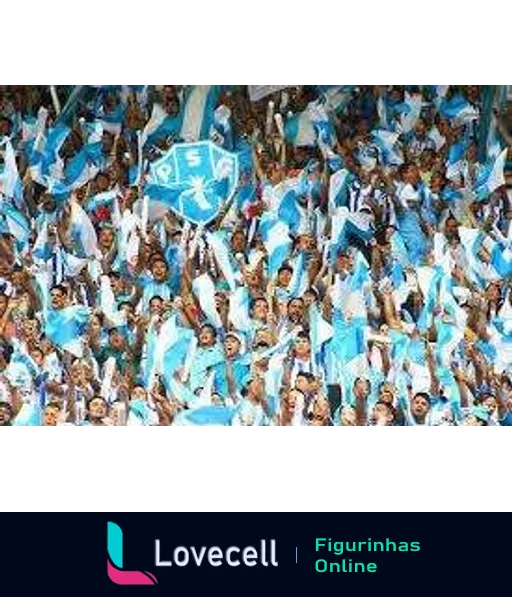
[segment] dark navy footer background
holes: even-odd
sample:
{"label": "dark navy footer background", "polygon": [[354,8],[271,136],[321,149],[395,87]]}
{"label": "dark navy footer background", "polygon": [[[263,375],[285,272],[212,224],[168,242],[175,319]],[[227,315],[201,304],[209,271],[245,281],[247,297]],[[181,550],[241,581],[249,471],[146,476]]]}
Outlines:
{"label": "dark navy footer background", "polygon": [[[428,594],[437,596],[483,591],[488,594],[505,589],[511,559],[507,538],[511,530],[510,515],[505,514],[213,514],[5,514],[1,516],[0,550],[2,570],[2,594],[9,595],[50,590],[52,595],[186,595],[280,595],[292,591],[299,594],[327,594],[374,595],[376,591],[389,591],[395,595]],[[162,559],[169,559],[176,546],[201,547],[259,546],[262,539],[276,541],[278,567],[230,567],[225,564],[216,568],[204,563],[199,569],[192,561],[187,567],[155,568],[155,539],[160,539]],[[124,569],[148,571],[158,579],[156,586],[117,586],[107,576],[107,521],[113,521],[122,528],[124,536]],[[337,556],[324,550],[315,554],[315,538],[330,538],[334,541],[367,541],[420,542],[420,552],[356,552]],[[344,557],[355,562],[376,562],[376,573],[320,573],[315,571],[315,560],[320,559],[341,563]]]}

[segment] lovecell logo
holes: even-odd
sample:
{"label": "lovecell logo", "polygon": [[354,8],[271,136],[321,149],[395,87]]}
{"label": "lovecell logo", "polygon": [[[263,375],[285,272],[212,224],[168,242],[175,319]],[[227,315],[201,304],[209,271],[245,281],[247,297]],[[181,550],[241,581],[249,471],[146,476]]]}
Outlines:
{"label": "lovecell logo", "polygon": [[148,572],[123,570],[123,533],[121,528],[116,524],[112,522],[108,522],[107,527],[107,566],[108,576],[113,583],[120,585],[153,585],[157,584],[157,580],[154,575]]}
{"label": "lovecell logo", "polygon": [[[224,549],[218,546],[177,546],[163,545],[161,539],[155,539],[154,544],[154,560],[156,568],[180,568],[189,566],[204,567],[202,566],[219,567],[225,566],[232,567],[246,567],[250,568],[260,566],[265,568],[278,566],[276,541],[273,539],[269,541],[262,539],[257,546],[253,545],[241,547],[232,545]],[[123,569],[123,534],[121,529],[116,523],[108,522],[107,533],[107,543],[108,557],[107,566],[109,578],[115,583],[121,585],[151,585],[158,584],[155,576],[149,572],[135,571],[128,571]]]}

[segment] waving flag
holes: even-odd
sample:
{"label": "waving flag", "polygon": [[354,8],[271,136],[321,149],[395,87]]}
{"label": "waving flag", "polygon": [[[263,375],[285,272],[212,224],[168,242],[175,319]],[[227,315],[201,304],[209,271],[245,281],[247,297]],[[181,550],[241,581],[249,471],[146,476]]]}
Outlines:
{"label": "waving flag", "polygon": [[451,145],[448,155],[446,174],[446,177],[451,180],[457,180],[460,175],[462,171],[462,162],[464,155],[465,150],[464,145],[461,140]]}
{"label": "waving flag", "polygon": [[14,201],[15,205],[19,208],[23,197],[22,185],[17,166],[15,153],[10,139],[7,139],[5,144],[4,161],[5,168],[3,175],[3,194]]}
{"label": "waving flag", "polygon": [[324,344],[333,338],[334,334],[334,329],[332,325],[325,320],[321,314],[317,305],[313,303],[310,308],[309,315],[311,346],[312,352],[314,356],[314,364],[316,369],[320,362],[322,348]]}
{"label": "waving flag", "polygon": [[330,345],[330,349],[333,353],[341,366],[341,370],[345,383],[345,388],[349,387],[356,377],[363,375],[368,371],[368,362],[366,357],[365,322],[356,318],[348,322],[342,315],[338,309],[333,315],[334,336]]}
{"label": "waving flag", "polygon": [[194,332],[189,328],[180,327],[176,325],[176,319],[165,322],[160,331],[156,356],[157,367],[156,372],[164,374],[166,382],[177,372],[180,367],[184,366],[191,346],[194,340]]}
{"label": "waving flag", "polygon": [[309,283],[307,256],[305,252],[301,251],[298,256],[295,263],[292,276],[288,288],[290,298],[300,297],[305,293],[308,287]]}
{"label": "waving flag", "polygon": [[34,399],[29,402],[25,402],[13,421],[13,426],[40,426],[42,423],[42,410],[38,399]]}
{"label": "waving flag", "polygon": [[240,275],[238,271],[235,271],[231,259],[231,254],[230,249],[224,239],[221,232],[211,233],[207,232],[206,236],[208,244],[210,245],[214,253],[216,261],[232,293],[235,289],[237,284],[237,279]]}
{"label": "waving flag", "polygon": [[249,333],[252,329],[252,320],[249,311],[249,304],[250,298],[249,293],[246,287],[240,285],[231,295],[229,303],[229,312],[228,317],[235,329],[244,333]]}
{"label": "waving flag", "polygon": [[303,146],[315,147],[317,140],[317,134],[311,117],[311,113],[309,109],[299,114],[291,116],[286,120],[284,128],[285,138],[287,142],[297,147],[305,147]]}
{"label": "waving flag", "polygon": [[406,134],[413,130],[420,117],[422,109],[424,105],[421,94],[410,94],[405,92],[404,102],[407,108],[407,111],[401,115],[401,124],[403,133]]}
{"label": "waving flag", "polygon": [[214,112],[220,96],[221,90],[221,86],[217,85],[197,85],[188,87],[185,90],[182,121],[180,135],[181,139],[188,143],[197,141],[209,138],[210,130],[214,120]]}
{"label": "waving flag", "polygon": [[236,154],[228,152],[208,140],[192,144],[178,144],[173,146],[166,155],[152,165],[149,184],[146,191],[152,202],[163,204],[185,219],[195,224],[207,224],[217,216],[225,202],[229,201],[235,192],[238,182],[238,158]]}
{"label": "waving flag", "polygon": [[265,390],[267,397],[267,402],[271,416],[275,416],[278,414],[280,407],[280,397],[279,399],[284,373],[284,361],[287,355],[286,349],[282,349],[271,356],[268,363],[268,367],[264,377],[265,385]]}
{"label": "waving flag", "polygon": [[439,288],[442,272],[440,268],[434,268],[427,266],[417,267],[417,274],[418,284],[423,296],[424,305],[418,319],[418,329],[423,332],[428,330],[432,322],[433,312],[437,302]]}
{"label": "waving flag", "polygon": [[153,424],[157,424],[158,418],[146,400],[137,399],[135,400],[131,400],[129,410],[126,426],[148,426]]}
{"label": "waving flag", "polygon": [[199,302],[201,308],[208,321],[217,329],[222,328],[223,325],[216,307],[215,298],[215,286],[211,278],[208,274],[203,274],[195,279],[192,286],[194,292]]}
{"label": "waving flag", "polygon": [[436,318],[435,325],[437,332],[436,354],[439,364],[445,367],[450,367],[453,353],[458,345],[464,337],[464,333],[453,323],[447,322],[440,318]]}
{"label": "waving flag", "polygon": [[87,214],[79,204],[74,199],[71,203],[71,214],[70,218],[71,226],[71,233],[72,237],[76,242],[83,256],[90,257],[97,257],[99,254],[98,242],[95,229],[90,219]]}
{"label": "waving flag", "polygon": [[506,148],[500,153],[494,161],[487,165],[477,177],[476,186],[476,191],[479,202],[486,199],[497,189],[506,184],[504,173],[505,164],[507,157],[508,149]]}
{"label": "waving flag", "polygon": [[173,425],[180,426],[230,426],[236,410],[233,408],[218,406],[202,406],[204,407],[195,408],[182,411],[176,418],[173,423]]}
{"label": "waving flag", "polygon": [[385,130],[376,130],[371,132],[375,144],[379,152],[379,159],[382,164],[388,166],[398,166],[404,163],[404,159],[397,145],[398,143],[399,133],[397,133]]}
{"label": "waving flag", "polygon": [[479,111],[475,108],[461,95],[457,94],[450,99],[444,99],[440,105],[440,114],[445,118],[452,120],[457,120],[463,123],[471,122],[472,120],[476,120],[479,116]]}
{"label": "waving flag", "polygon": [[141,135],[141,142],[143,147],[148,143],[155,143],[169,137],[173,140],[180,138],[181,125],[183,120],[183,113],[182,111],[175,115],[168,115],[161,105],[155,103],[151,117]]}
{"label": "waving flag", "polygon": [[354,175],[345,169],[341,169],[330,177],[329,190],[329,203],[330,209],[347,206],[349,203],[349,197],[350,195],[349,190],[350,186],[354,179]]}
{"label": "waving flag", "polygon": [[89,309],[81,305],[74,305],[59,310],[49,309],[46,316],[45,327],[45,333],[51,341],[60,348],[69,352],[78,357],[82,357],[84,349],[82,338],[86,330],[90,315]]}
{"label": "waving flag", "polygon": [[91,180],[99,173],[100,169],[97,164],[92,162],[90,158],[90,154],[85,147],[82,150],[68,161],[64,173],[64,186],[62,190],[66,190],[68,192],[77,189],[86,184]]}
{"label": "waving flag", "polygon": [[15,237],[19,247],[24,247],[28,241],[30,236],[30,225],[28,220],[21,212],[4,200],[0,199],[0,233],[8,233]]}
{"label": "waving flag", "polygon": [[288,256],[292,242],[289,233],[289,226],[277,218],[273,218],[269,212],[262,217],[260,225],[260,232],[268,257],[268,274],[271,280],[276,276],[279,269]]}

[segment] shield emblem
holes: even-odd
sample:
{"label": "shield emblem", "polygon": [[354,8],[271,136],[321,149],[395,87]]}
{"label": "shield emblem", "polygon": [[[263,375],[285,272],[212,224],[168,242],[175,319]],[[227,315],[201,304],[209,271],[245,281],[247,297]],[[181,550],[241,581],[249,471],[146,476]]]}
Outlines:
{"label": "shield emblem", "polygon": [[162,204],[193,224],[207,224],[217,217],[224,204],[231,199],[237,187],[239,172],[237,155],[220,148],[210,141],[203,141],[195,143],[174,145],[167,154],[151,165],[149,182],[146,191],[152,203]]}

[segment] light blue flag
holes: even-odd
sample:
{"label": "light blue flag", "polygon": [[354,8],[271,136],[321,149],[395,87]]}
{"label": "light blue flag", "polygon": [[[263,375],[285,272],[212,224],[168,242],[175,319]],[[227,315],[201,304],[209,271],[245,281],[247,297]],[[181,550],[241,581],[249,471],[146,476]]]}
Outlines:
{"label": "light blue flag", "polygon": [[167,389],[171,396],[177,400],[181,404],[185,405],[189,408],[193,408],[198,400],[198,395],[193,392],[189,387],[180,382],[176,376],[165,376],[165,384]]}
{"label": "light blue flag", "polygon": [[308,288],[309,282],[307,256],[305,252],[301,251],[298,256],[293,269],[293,273],[288,287],[289,297],[294,298],[302,296]]}
{"label": "light blue flag", "polygon": [[291,188],[284,192],[280,200],[278,210],[278,218],[289,226],[290,232],[293,234],[297,234],[301,221],[301,216],[297,205],[298,197],[297,192]]}
{"label": "light blue flag", "polygon": [[427,354],[425,345],[424,341],[420,338],[416,337],[411,339],[409,343],[407,354],[408,359],[412,362],[418,365],[423,366],[427,366]]}
{"label": "light blue flag", "polygon": [[510,246],[508,246],[504,243],[497,242],[495,243],[491,252],[491,264],[499,275],[504,279],[509,279],[512,275],[512,263]]}
{"label": "light blue flag", "polygon": [[32,251],[32,257],[36,259],[40,260],[44,262],[48,261],[52,255],[54,248],[49,244],[48,229],[48,223],[43,221],[43,224],[33,246]]}
{"label": "light blue flag", "polygon": [[410,259],[404,242],[401,236],[398,231],[394,231],[391,237],[391,249],[393,256],[400,264],[404,268],[410,264]]}
{"label": "light blue flag", "polygon": [[17,166],[15,153],[10,139],[7,139],[5,143],[4,161],[3,184],[3,194],[14,201],[15,205],[20,209],[22,204],[23,194],[22,185]]}
{"label": "light blue flag", "polygon": [[210,373],[220,364],[225,364],[225,354],[218,344],[207,348],[203,347],[199,347],[196,351],[193,358],[190,371],[189,387],[193,391],[204,388],[209,381]]}
{"label": "light blue flag", "polygon": [[221,406],[206,406],[182,411],[181,411],[174,420],[173,425],[180,426],[231,426],[232,421],[235,414],[235,409]]}
{"label": "light blue flag", "polygon": [[325,147],[329,148],[332,150],[335,145],[337,141],[336,133],[333,125],[324,110],[322,112],[318,119],[314,121],[314,125],[317,136],[317,141],[320,148]]}
{"label": "light blue flag", "polygon": [[248,335],[252,330],[253,323],[249,312],[250,296],[248,290],[245,286],[239,286],[231,295],[229,303],[229,319],[235,329]]}
{"label": "light blue flag", "polygon": [[146,348],[144,360],[142,364],[143,382],[146,389],[150,390],[155,374],[157,371],[158,334],[153,323],[151,324],[147,333],[146,340]]}
{"label": "light blue flag", "polygon": [[63,165],[62,160],[59,155],[59,151],[69,134],[71,129],[61,122],[50,128],[45,136],[42,130],[39,133],[33,144],[30,144],[29,164],[32,168],[33,179],[47,186],[47,179],[59,179],[61,175],[61,170]]}
{"label": "light blue flag", "polygon": [[352,276],[350,280],[350,288],[351,292],[363,292],[364,287],[370,280],[370,272],[368,263],[361,252],[358,251],[355,259],[354,270]]}
{"label": "light blue flag", "polygon": [[208,139],[214,120],[214,115],[221,92],[221,86],[217,85],[198,85],[194,86],[187,86],[185,89],[182,110],[182,117],[180,133],[181,139],[188,143]]}
{"label": "light blue flag", "polygon": [[392,342],[391,359],[396,372],[402,368],[405,358],[408,354],[409,345],[410,343],[408,335],[397,330],[390,330],[389,335]]}
{"label": "light blue flag", "polygon": [[498,85],[491,82],[483,83],[480,89],[480,101],[482,108],[482,114],[477,128],[478,150],[478,161],[483,162],[490,157],[487,153],[489,138],[493,124],[493,110],[495,106]]}
{"label": "light blue flag", "polygon": [[192,330],[188,328],[177,327],[175,336],[171,339],[169,339],[163,357],[163,372],[166,382],[169,383],[170,378],[172,378],[176,372],[184,363],[188,353],[194,334]]}
{"label": "light blue flag", "polygon": [[403,156],[398,146],[399,133],[395,133],[387,130],[376,130],[372,132],[373,141],[379,151],[379,161],[386,166],[400,166],[404,161]]}
{"label": "light blue flag", "polygon": [[[141,140],[144,144],[157,142],[168,137],[174,139],[179,138],[179,135],[183,118],[183,112],[180,112],[176,115],[172,116],[167,114],[162,107],[155,104],[151,118],[143,132]],[[148,137],[144,139],[144,133],[147,133]]]}
{"label": "light blue flag", "polygon": [[329,346],[329,350],[335,358],[334,362],[338,364],[338,371],[339,379],[342,383],[344,390],[345,401],[352,404],[354,399],[351,391],[353,383],[358,376],[364,375],[367,371],[366,346],[364,331],[366,323],[364,319],[355,318],[350,321],[345,320],[340,310],[336,309],[333,314],[333,319],[334,335]]}
{"label": "light blue flag", "polygon": [[202,311],[211,325],[218,329],[222,328],[223,326],[220,316],[217,310],[215,299],[215,286],[212,280],[208,274],[204,274],[194,279],[192,286],[193,291],[197,298]]}
{"label": "light blue flag", "polygon": [[100,207],[105,206],[110,206],[116,197],[117,197],[118,191],[117,189],[113,189],[105,192],[98,193],[89,198],[85,206],[85,210],[89,213],[93,212]]}
{"label": "light blue flag", "polygon": [[426,332],[432,323],[434,309],[437,303],[440,285],[442,278],[442,269],[439,267],[434,268],[426,267],[419,267],[417,273],[419,286],[423,296],[424,305],[419,316],[417,325],[420,332]]}
{"label": "light blue flag", "polygon": [[45,333],[52,342],[60,348],[69,352],[78,357],[83,357],[83,347],[82,336],[85,334],[90,316],[90,309],[82,305],[74,305],[58,310],[52,309],[48,309],[45,320]]}
{"label": "light blue flag", "polygon": [[464,334],[455,324],[444,321],[442,317],[438,317],[435,321],[435,326],[437,331],[436,356],[439,364],[445,367],[450,367],[452,356],[459,343],[463,340]]}
{"label": "light blue flag", "polygon": [[48,162],[55,161],[56,157],[61,149],[71,130],[69,127],[61,123],[59,123],[48,130],[45,148],[45,158]]}
{"label": "light blue flag", "polygon": [[146,426],[151,425],[153,418],[153,412],[146,400],[138,399],[130,401],[127,426]]}
{"label": "light blue flag", "polygon": [[13,421],[13,426],[41,426],[43,421],[42,418],[42,410],[39,400],[35,399],[30,402],[25,402]]}
{"label": "light blue flag", "polygon": [[0,230],[4,233],[8,233],[15,237],[18,248],[21,249],[25,247],[30,237],[30,224],[27,218],[17,209],[6,201],[0,199]]}
{"label": "light blue flag", "polygon": [[482,201],[486,199],[498,188],[505,185],[506,183],[504,175],[505,164],[507,157],[508,150],[506,147],[494,160],[489,163],[479,172],[475,186],[475,190],[479,201]]}
{"label": "light blue flag", "polygon": [[331,208],[344,207],[348,206],[350,194],[350,186],[354,180],[354,175],[346,169],[341,169],[330,177],[329,192],[329,203]]}
{"label": "light blue flag", "polygon": [[[313,303],[310,307],[309,314],[310,334],[312,355],[314,355],[314,361],[315,368],[316,370],[321,363],[322,359],[322,352],[323,346],[333,338],[334,334],[334,327],[326,321],[321,314],[316,303]],[[330,372],[327,372],[327,376],[330,377]]]}
{"label": "light blue flag", "polygon": [[238,169],[238,158],[236,154],[228,152],[208,140],[192,144],[178,144],[173,146],[165,156],[151,165],[150,182],[146,191],[152,202],[159,203],[194,224],[207,224],[217,217],[224,204],[231,199],[237,187],[239,174]]}
{"label": "light blue flag", "polygon": [[231,292],[235,291],[237,284],[237,277],[240,275],[237,267],[236,271],[231,258],[231,251],[221,231],[218,231],[213,233],[207,232],[206,237],[208,243],[212,249],[217,263],[228,285]]}
{"label": "light blue flag", "polygon": [[456,179],[461,173],[463,164],[463,160],[465,149],[463,142],[460,139],[459,141],[451,145],[448,155],[447,164],[446,175],[448,179],[452,180]]}
{"label": "light blue flag", "polygon": [[86,184],[98,173],[99,169],[90,164],[88,154],[85,148],[82,148],[79,152],[68,161],[64,171],[64,185],[61,190],[62,192],[66,191],[69,192]]}
{"label": "light blue flag", "polygon": [[35,362],[18,339],[13,339],[14,346],[14,350],[11,357],[10,363],[15,364],[21,365],[26,369],[29,375],[33,379],[37,378],[40,373],[40,368]]}
{"label": "light blue flag", "polygon": [[98,246],[96,231],[89,217],[83,208],[77,202],[73,200],[71,204],[71,213],[70,217],[71,231],[71,235],[75,243],[80,257],[97,257],[100,253]]}
{"label": "light blue flag", "polygon": [[440,114],[445,118],[452,120],[456,119],[463,123],[478,119],[479,114],[478,110],[471,105],[462,95],[458,94],[449,99],[444,99],[440,105]]}
{"label": "light blue flag", "polygon": [[270,279],[275,278],[279,269],[287,258],[289,254],[292,243],[289,233],[289,226],[284,222],[274,217],[268,212],[261,218],[260,225],[260,232],[268,257],[268,274]]}
{"label": "light blue flag", "polygon": [[307,111],[288,117],[284,125],[285,140],[296,147],[314,147],[317,142],[317,134],[313,122],[309,113]]}

